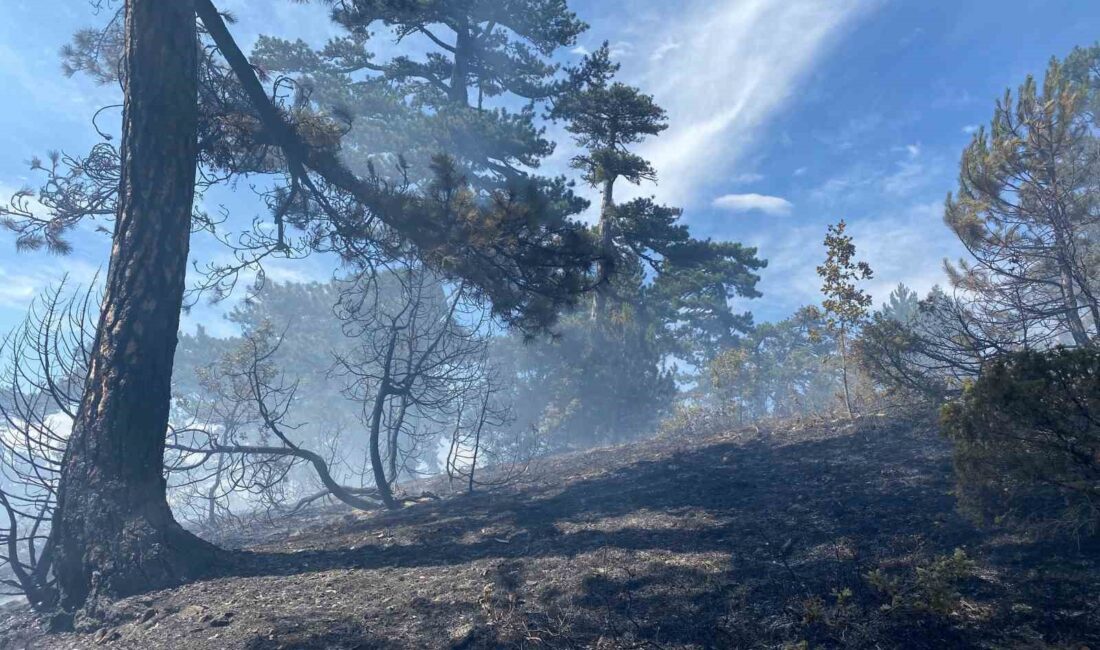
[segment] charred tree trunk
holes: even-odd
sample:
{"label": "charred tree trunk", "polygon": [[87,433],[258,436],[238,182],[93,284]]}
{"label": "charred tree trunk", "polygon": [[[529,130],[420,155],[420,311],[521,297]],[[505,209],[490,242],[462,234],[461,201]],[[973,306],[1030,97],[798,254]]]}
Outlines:
{"label": "charred tree trunk", "polygon": [[449,99],[455,106],[468,107],[469,101],[468,86],[471,60],[474,40],[469,27],[456,28],[456,37],[452,75],[449,88]]}
{"label": "charred tree trunk", "polygon": [[379,497],[387,508],[396,510],[400,505],[393,496],[393,492],[386,476],[385,467],[381,452],[381,427],[387,399],[393,395],[392,374],[395,353],[398,343],[398,329],[395,325],[391,331],[382,368],[382,372],[374,399],[369,420],[369,434],[368,445],[372,469],[376,487]]}
{"label": "charred tree trunk", "polygon": [[193,575],[215,549],[180,528],[167,505],[163,461],[170,402],[170,382],[184,287],[197,159],[197,88],[198,44],[193,0],[126,0],[125,89],[119,206],[102,308],[84,392],[64,458],[53,534],[57,543],[56,574],[63,608],[71,611],[83,605],[92,613],[99,597],[118,597],[170,584]]}
{"label": "charred tree trunk", "polygon": [[[226,459],[226,455],[219,455],[214,475],[214,480],[211,486],[207,490],[205,497],[207,502],[206,525],[210,531],[218,528],[217,498],[221,487],[225,470]],[[229,438],[229,432],[234,425],[226,423],[219,437],[219,446],[224,446],[228,444]]]}
{"label": "charred tree trunk", "polygon": [[395,416],[392,409],[388,428],[388,454],[387,458],[388,468],[388,481],[390,485],[396,485],[399,477],[399,471],[403,466],[403,462],[399,464],[400,448],[400,434],[402,430],[407,412],[409,399],[407,394],[402,394]]}
{"label": "charred tree trunk", "polygon": [[842,327],[839,332],[838,337],[838,349],[841,362],[842,372],[842,380],[844,403],[846,408],[846,412],[849,418],[854,417],[849,385],[848,370],[847,338],[846,330]]}
{"label": "charred tree trunk", "polygon": [[613,221],[615,208],[613,191],[615,178],[606,178],[603,185],[599,227],[601,258],[597,264],[597,275],[599,284],[596,289],[593,307],[593,318],[599,326],[605,323],[608,297],[611,292],[611,277],[614,272],[614,225]]}
{"label": "charred tree trunk", "polygon": [[387,384],[388,379],[383,381],[376,394],[370,417],[369,448],[372,470],[379,497],[387,508],[392,509],[398,508],[399,504],[394,497],[391,486],[386,475],[384,461],[381,454],[381,424],[385,407],[385,401],[389,395]]}

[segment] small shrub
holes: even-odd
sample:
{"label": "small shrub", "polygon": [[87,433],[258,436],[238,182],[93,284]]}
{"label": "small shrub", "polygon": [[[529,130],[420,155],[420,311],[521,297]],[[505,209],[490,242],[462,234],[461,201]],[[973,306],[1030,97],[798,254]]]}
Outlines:
{"label": "small shrub", "polygon": [[927,566],[916,568],[915,595],[912,601],[912,606],[917,609],[943,615],[947,615],[956,609],[962,599],[958,589],[959,584],[974,575],[976,568],[975,564],[962,549],[956,549],[952,555],[939,557]]}
{"label": "small shrub", "polygon": [[745,424],[738,409],[734,404],[726,403],[714,407],[697,404],[679,405],[672,414],[661,422],[659,429],[660,435],[692,437],[703,437],[715,435],[737,429]]}
{"label": "small shrub", "polygon": [[976,566],[962,549],[956,549],[953,554],[937,557],[925,566],[916,566],[911,574],[904,576],[891,576],[880,568],[870,572],[864,577],[870,586],[889,600],[883,609],[916,611],[943,616],[949,615],[957,609],[962,597],[958,590],[958,585],[974,574]]}
{"label": "small shrub", "polygon": [[881,567],[862,574],[863,584],[833,588],[828,596],[812,594],[793,603],[795,637],[805,641],[805,647],[901,647],[882,643],[887,640],[897,640],[918,627],[924,635],[946,634],[967,609],[959,587],[975,574],[976,566],[963,550],[956,550],[953,554],[935,557],[921,564],[909,565],[902,570],[888,571]]}
{"label": "small shrub", "polygon": [[1085,349],[1057,349],[1048,352],[1018,352],[987,366],[978,380],[965,386],[961,399],[946,406],[941,413],[945,434],[954,441],[959,499],[964,508],[984,522],[1008,525],[1036,534],[1068,533],[1095,534],[1100,528],[1100,351]]}

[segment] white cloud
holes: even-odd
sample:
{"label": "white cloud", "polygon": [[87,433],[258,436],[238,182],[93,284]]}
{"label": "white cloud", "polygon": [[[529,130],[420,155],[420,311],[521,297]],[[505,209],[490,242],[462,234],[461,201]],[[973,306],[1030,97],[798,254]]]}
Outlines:
{"label": "white cloud", "polygon": [[36,278],[24,275],[10,273],[0,267],[0,306],[21,309],[25,308],[39,291],[40,285]]}
{"label": "white cloud", "polygon": [[[117,84],[100,85],[81,74],[69,79],[60,73],[60,59],[56,50],[67,42],[72,32],[65,29],[71,16],[53,16],[54,8],[48,10],[61,26],[62,38],[47,26],[52,22],[41,18],[47,11],[39,9],[34,18],[26,7],[15,7],[14,10],[26,12],[24,16],[6,16],[9,24],[7,29],[0,28],[0,94],[3,98],[0,116],[8,129],[22,129],[23,123],[37,122],[50,124],[52,134],[76,126],[87,130],[90,118],[96,109],[119,101],[120,93]],[[36,24],[32,29],[13,30],[10,25],[25,27],[32,19]],[[76,25],[87,28],[89,20],[85,15]]]}
{"label": "white cloud", "polygon": [[661,176],[657,194],[664,201],[687,206],[697,203],[706,189],[720,182],[767,120],[783,106],[809,70],[819,61],[824,51],[855,18],[878,0],[727,0],[719,2],[696,0],[685,8],[683,3],[668,3],[653,30],[648,49],[655,52],[666,42],[681,43],[680,47],[663,51],[659,59],[644,62],[645,70],[624,70],[669,111],[670,127],[667,132],[643,146],[641,153],[653,161]]}
{"label": "white cloud", "polygon": [[975,133],[979,130],[980,126],[978,125],[967,125],[962,128],[962,132],[965,134],[971,135]]}
{"label": "white cloud", "polygon": [[570,53],[580,56],[587,56],[591,53],[584,45],[579,45],[570,50]]}
{"label": "white cloud", "polygon": [[857,220],[851,224],[850,230],[860,258],[868,262],[876,274],[874,279],[865,286],[878,304],[884,301],[900,281],[923,296],[935,285],[944,283],[945,279],[942,264],[943,257],[951,257],[961,252],[956,238],[942,222],[943,204],[939,200],[911,205],[894,214],[882,217]]}
{"label": "white cloud", "polygon": [[[950,157],[940,151],[925,152],[920,145],[908,145],[891,149],[885,153],[895,160],[891,163],[884,160],[881,155],[872,162],[860,162],[829,178],[811,191],[810,195],[812,199],[831,207],[847,201],[855,195],[867,192],[885,194],[886,198],[911,200],[920,192],[927,190],[946,179],[950,181]],[[895,153],[904,153],[900,158]]]}
{"label": "white cloud", "polygon": [[862,140],[882,127],[887,120],[882,114],[873,112],[867,114],[854,117],[850,119],[840,128],[832,131],[815,134],[815,138],[827,146],[837,151],[848,151],[860,144]]}
{"label": "white cloud", "polygon": [[928,174],[923,163],[913,160],[899,162],[896,171],[888,175],[882,179],[882,188],[889,194],[896,196],[905,196],[911,194],[922,186],[928,178]]}
{"label": "white cloud", "polygon": [[784,198],[753,193],[746,194],[729,194],[715,198],[712,204],[714,207],[735,212],[760,212],[773,215],[789,215],[793,208],[793,204]]}
{"label": "white cloud", "polygon": [[918,40],[924,35],[925,31],[923,28],[917,27],[899,41],[899,44],[903,46],[907,46]]}

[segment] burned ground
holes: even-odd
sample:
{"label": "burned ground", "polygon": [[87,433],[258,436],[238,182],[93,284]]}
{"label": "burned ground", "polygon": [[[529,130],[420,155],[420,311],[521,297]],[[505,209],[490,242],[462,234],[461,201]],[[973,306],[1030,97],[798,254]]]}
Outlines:
{"label": "burned ground", "polygon": [[509,647],[618,648],[943,648],[1079,648],[1100,647],[1100,551],[1087,543],[1041,543],[977,528],[955,510],[949,448],[929,427],[905,419],[865,418],[854,423],[811,423],[737,432],[700,440],[670,437],[547,459],[520,484],[472,495],[423,500],[396,512],[333,512],[284,522],[259,531],[226,572],[202,581],[121,601],[112,610],[110,624],[93,633],[43,636],[26,613],[15,613],[4,626],[1,647],[234,648],[483,648]]}

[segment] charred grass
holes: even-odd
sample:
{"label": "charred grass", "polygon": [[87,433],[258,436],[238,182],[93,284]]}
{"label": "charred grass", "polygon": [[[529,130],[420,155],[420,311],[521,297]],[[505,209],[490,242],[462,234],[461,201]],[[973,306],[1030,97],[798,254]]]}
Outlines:
{"label": "charred grass", "polygon": [[490,491],[422,500],[396,512],[327,512],[256,530],[231,565],[208,579],[124,600],[114,606],[109,623],[93,633],[44,635],[26,612],[14,612],[0,630],[0,647],[67,648],[538,648],[1100,648],[1100,554],[1094,542],[1043,543],[980,529],[956,512],[949,449],[930,427],[912,419],[867,417],[853,422],[817,422],[748,429],[703,439],[670,437],[548,458],[516,484]]}

